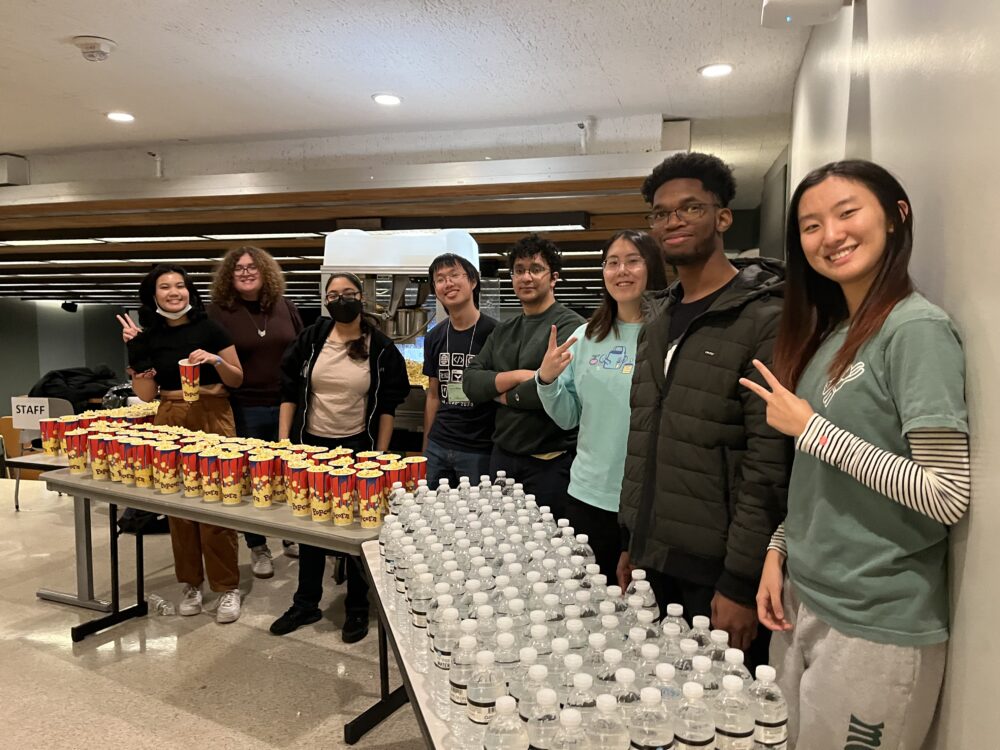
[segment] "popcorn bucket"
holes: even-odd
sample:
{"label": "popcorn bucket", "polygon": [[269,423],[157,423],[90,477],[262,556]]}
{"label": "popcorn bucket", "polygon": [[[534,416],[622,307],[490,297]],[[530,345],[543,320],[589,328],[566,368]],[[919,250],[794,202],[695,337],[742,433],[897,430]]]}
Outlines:
{"label": "popcorn bucket", "polygon": [[140,440],[133,445],[134,453],[134,467],[135,487],[143,489],[153,489],[153,445],[152,441]]}
{"label": "popcorn bucket", "polygon": [[39,426],[43,450],[46,455],[56,455],[60,452],[59,424],[57,419],[53,418],[51,419],[39,419]]}
{"label": "popcorn bucket", "polygon": [[287,499],[292,509],[292,517],[307,517],[311,516],[308,476],[308,469],[313,465],[307,461],[296,460],[288,463],[287,490]]}
{"label": "popcorn bucket", "polygon": [[119,442],[121,458],[121,480],[123,485],[130,486],[135,485],[135,447],[136,439],[130,436],[120,437]]}
{"label": "popcorn bucket", "polygon": [[56,431],[60,444],[60,450],[65,453],[67,450],[66,437],[66,433],[70,431],[78,428],[79,419],[74,415],[70,415],[58,418],[57,422]]}
{"label": "popcorn bucket", "polygon": [[357,462],[374,461],[376,460],[378,456],[382,455],[382,451],[365,451],[363,452],[358,452],[355,456]]}
{"label": "popcorn bucket", "polygon": [[328,451],[325,447],[318,446],[304,445],[302,448],[303,458],[315,460],[315,457]]}
{"label": "popcorn bucket", "polygon": [[106,453],[107,443],[104,436],[100,434],[90,434],[87,439],[88,451],[90,459],[92,478],[98,481],[108,481],[110,477]]}
{"label": "popcorn bucket", "polygon": [[427,458],[423,456],[412,456],[403,459],[403,463],[408,466],[406,485],[407,490],[411,492],[415,489],[420,479],[426,480],[427,472]]}
{"label": "popcorn bucket", "polygon": [[222,500],[222,496],[220,480],[220,469],[218,459],[219,452],[217,448],[206,448],[199,453],[198,470],[200,477],[201,495],[204,502],[218,502]]}
{"label": "popcorn bucket", "polygon": [[252,495],[252,482],[249,463],[247,459],[247,454],[243,450],[237,451],[243,459],[241,464],[240,487],[241,496]]}
{"label": "popcorn bucket", "polygon": [[353,468],[355,463],[354,458],[350,455],[345,456],[340,456],[330,462],[330,466],[337,468]]}
{"label": "popcorn bucket", "polygon": [[199,400],[200,375],[200,365],[191,363],[187,358],[178,361],[183,396],[183,400],[187,402],[195,402]]}
{"label": "popcorn bucket", "polygon": [[87,430],[74,429],[67,431],[65,435],[67,456],[69,461],[70,474],[81,475],[87,473],[87,458],[88,448],[87,443],[89,434]]}
{"label": "popcorn bucket", "polygon": [[181,446],[179,460],[183,485],[183,496],[188,497],[198,497],[201,493],[201,482],[199,468],[201,447],[195,444]]}
{"label": "popcorn bucket", "polygon": [[245,462],[245,458],[243,454],[235,452],[220,452],[217,458],[220,474],[221,497],[224,505],[239,505],[242,500],[242,484],[243,466]]}
{"label": "popcorn bucket", "polygon": [[364,461],[353,464],[353,468],[358,471],[381,470],[381,465],[376,461]]}
{"label": "popcorn bucket", "polygon": [[111,433],[105,433],[103,437],[105,445],[105,455],[108,466],[109,476],[112,482],[121,482],[121,461],[119,453],[120,449],[120,445],[117,436]]}
{"label": "popcorn bucket", "polygon": [[386,498],[391,492],[391,488],[397,483],[404,485],[406,484],[408,472],[408,466],[400,461],[383,466],[383,471],[385,475],[385,486],[387,490],[385,494]]}
{"label": "popcorn bucket", "polygon": [[251,487],[254,507],[261,508],[271,507],[274,493],[273,482],[276,459],[272,453],[258,453],[249,455],[248,462],[251,478]]}
{"label": "popcorn bucket", "polygon": [[356,473],[354,469],[343,467],[330,468],[329,475],[332,503],[333,520],[336,526],[345,526],[350,525],[354,522],[355,494],[355,479]]}
{"label": "popcorn bucket", "polygon": [[322,522],[332,520],[332,504],[329,489],[329,469],[324,465],[320,466],[310,466],[307,470],[309,489],[310,512],[313,521]]}
{"label": "popcorn bucket", "polygon": [[271,499],[272,503],[285,503],[287,500],[287,461],[296,459],[294,452],[287,450],[280,450],[274,453],[271,480]]}
{"label": "popcorn bucket", "polygon": [[375,459],[383,469],[387,465],[401,461],[402,457],[400,454],[384,453],[375,457]]}
{"label": "popcorn bucket", "polygon": [[358,493],[359,512],[361,527],[367,529],[378,528],[382,522],[382,500],[381,496],[383,477],[383,472],[376,470],[361,470],[356,473],[356,485]]}
{"label": "popcorn bucket", "polygon": [[180,488],[178,467],[180,450],[178,445],[170,443],[159,443],[154,448],[154,462],[157,468],[159,490],[161,494],[176,494]]}

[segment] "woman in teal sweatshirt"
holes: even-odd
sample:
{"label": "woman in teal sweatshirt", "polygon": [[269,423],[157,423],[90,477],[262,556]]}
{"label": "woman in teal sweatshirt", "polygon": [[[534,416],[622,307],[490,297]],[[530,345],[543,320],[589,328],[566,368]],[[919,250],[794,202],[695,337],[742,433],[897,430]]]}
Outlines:
{"label": "woman in teal sweatshirt", "polygon": [[665,266],[657,242],[646,233],[628,230],[616,233],[603,248],[602,263],[605,287],[602,304],[587,324],[581,325],[565,343],[557,346],[554,326],[544,360],[536,373],[537,392],[547,414],[561,429],[579,428],[577,450],[571,469],[567,515],[576,532],[587,534],[601,570],[612,577],[621,553],[617,518],[630,416],[629,396],[639,331],[645,319],[644,292],[667,287]]}

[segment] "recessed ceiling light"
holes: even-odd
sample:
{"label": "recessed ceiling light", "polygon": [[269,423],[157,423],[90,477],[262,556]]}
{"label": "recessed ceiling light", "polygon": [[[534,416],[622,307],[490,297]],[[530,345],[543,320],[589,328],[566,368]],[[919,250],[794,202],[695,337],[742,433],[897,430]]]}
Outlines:
{"label": "recessed ceiling light", "polygon": [[294,232],[292,233],[256,233],[234,234],[208,234],[204,236],[213,240],[238,240],[269,239],[300,238],[317,238],[323,236],[319,234],[311,232]]}
{"label": "recessed ceiling light", "polygon": [[189,235],[187,236],[148,236],[126,237],[112,237],[98,238],[100,241],[110,243],[129,243],[152,242],[200,241],[205,241],[205,236],[197,236]]}
{"label": "recessed ceiling light", "polygon": [[119,112],[110,112],[107,114],[107,118],[115,122],[126,123],[133,122],[135,118],[132,114],[124,112]]}
{"label": "recessed ceiling light", "polygon": [[6,245],[13,246],[34,246],[57,245],[71,245],[94,244],[101,244],[100,241],[93,239],[61,239],[59,240],[8,240]]}
{"label": "recessed ceiling light", "polygon": [[733,69],[732,65],[724,63],[717,63],[704,66],[698,69],[698,71],[703,77],[712,78],[723,77],[732,73]]}
{"label": "recessed ceiling light", "polygon": [[401,104],[402,100],[399,96],[388,93],[377,93],[372,95],[372,98],[374,102],[382,106],[397,106]]}

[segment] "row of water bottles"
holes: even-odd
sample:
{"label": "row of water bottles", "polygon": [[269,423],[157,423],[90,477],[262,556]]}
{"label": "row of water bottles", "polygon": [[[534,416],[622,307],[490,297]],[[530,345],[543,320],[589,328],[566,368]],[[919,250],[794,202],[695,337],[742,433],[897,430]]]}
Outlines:
{"label": "row of water bottles", "polygon": [[[627,591],[609,583],[596,564],[586,535],[577,534],[566,519],[559,519],[500,471],[495,481],[484,475],[474,487],[465,476],[454,489],[443,479],[434,491],[421,482],[412,495],[395,486],[379,541],[387,597],[383,605],[394,619],[418,671],[429,675],[436,714],[450,723],[453,747],[521,747],[513,716],[530,738],[530,747],[617,747],[784,748],[787,713],[771,668],[762,666],[749,693],[743,689],[750,679],[741,650],[728,648],[728,634],[711,628],[707,617],[694,617],[689,629],[681,606],[670,604],[663,622],[656,622],[660,609],[643,571],[635,570]],[[591,738],[591,744],[567,744],[562,735]],[[669,734],[670,740],[645,742]]]}

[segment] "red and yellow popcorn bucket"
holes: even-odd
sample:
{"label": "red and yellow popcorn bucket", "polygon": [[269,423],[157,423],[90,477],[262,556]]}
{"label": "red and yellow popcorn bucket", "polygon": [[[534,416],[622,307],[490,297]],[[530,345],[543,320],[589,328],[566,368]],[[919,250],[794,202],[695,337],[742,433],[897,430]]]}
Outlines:
{"label": "red and yellow popcorn bucket", "polygon": [[145,440],[138,440],[134,445],[134,467],[135,487],[142,489],[152,489],[154,485],[153,478],[153,442]]}
{"label": "red and yellow popcorn bucket", "polygon": [[382,455],[383,451],[365,451],[363,452],[359,452],[355,454],[355,458],[357,462],[375,461],[378,456]]}
{"label": "red and yellow popcorn bucket", "polygon": [[327,448],[319,446],[303,445],[302,448],[302,452],[306,458],[314,460],[317,455],[327,452]]}
{"label": "red and yellow popcorn bucket", "polygon": [[359,512],[361,527],[368,529],[378,528],[382,522],[382,486],[384,478],[383,472],[379,470],[362,470],[357,472],[355,481],[358,494]]}
{"label": "red and yellow popcorn bucket", "polygon": [[105,456],[108,464],[109,476],[112,482],[121,482],[121,469],[120,446],[118,437],[112,433],[104,433],[105,451]]}
{"label": "red and yellow popcorn bucket", "polygon": [[60,451],[59,423],[57,419],[52,418],[50,419],[39,419],[39,426],[43,450],[46,455],[57,455]]}
{"label": "red and yellow popcorn bucket", "polygon": [[362,461],[354,464],[353,468],[358,471],[381,470],[381,465],[376,461]]}
{"label": "red and yellow popcorn bucket", "polygon": [[192,363],[186,358],[178,361],[182,390],[183,400],[186,402],[195,402],[199,400],[200,382],[200,365]]}
{"label": "red and yellow popcorn bucket", "polygon": [[123,485],[131,486],[135,485],[135,447],[138,440],[130,435],[119,438],[120,452],[122,457],[121,466],[121,480]]}
{"label": "red and yellow popcorn bucket", "polygon": [[242,501],[242,481],[245,456],[241,453],[233,451],[225,451],[218,454],[217,458],[220,476],[221,497],[224,505],[239,505]]}
{"label": "red and yellow popcorn bucket", "polygon": [[81,475],[87,473],[88,438],[89,434],[88,430],[74,429],[65,432],[66,447],[66,451],[69,464],[70,473],[76,475]]}
{"label": "red and yellow popcorn bucket", "polygon": [[57,421],[57,425],[56,429],[58,438],[60,442],[60,450],[65,453],[67,450],[66,433],[73,430],[78,429],[79,423],[79,418],[75,415],[70,415],[59,417]]}
{"label": "red and yellow popcorn bucket", "polygon": [[106,452],[107,448],[107,443],[103,434],[90,434],[87,440],[89,459],[90,457],[91,473],[94,480],[101,481],[108,481],[110,477]]}
{"label": "red and yellow popcorn bucket", "polygon": [[181,472],[181,478],[183,486],[183,496],[188,497],[197,497],[201,494],[200,463],[200,454],[203,448],[197,444],[188,444],[181,447],[179,453],[179,461]]}
{"label": "red and yellow popcorn bucket", "polygon": [[180,451],[179,445],[172,443],[160,443],[154,446],[154,463],[156,467],[158,489],[161,494],[176,494],[180,489],[179,472],[178,468]]}
{"label": "red and yellow popcorn bucket", "polygon": [[248,463],[251,479],[251,491],[254,507],[261,508],[271,507],[273,499],[274,490],[273,483],[276,458],[272,453],[251,453],[248,457]]}
{"label": "red and yellow popcorn bucket", "polygon": [[309,484],[308,481],[308,469],[313,465],[308,461],[296,460],[288,463],[287,468],[288,472],[287,481],[287,499],[294,517],[311,517]]}
{"label": "red and yellow popcorn bucket", "polygon": [[405,485],[408,491],[412,492],[416,488],[418,481],[422,479],[426,480],[427,472],[427,458],[423,456],[412,456],[403,459],[403,463],[407,465],[408,469]]}
{"label": "red and yellow popcorn bucket", "polygon": [[330,462],[330,466],[337,468],[353,468],[355,463],[353,457],[349,455],[347,456],[339,456]]}
{"label": "red and yellow popcorn bucket", "polygon": [[271,499],[272,503],[285,503],[287,500],[287,462],[290,460],[295,460],[296,454],[289,450],[278,450],[274,455],[271,479]]}
{"label": "red and yellow popcorn bucket", "polygon": [[385,489],[384,496],[386,499],[386,506],[383,511],[387,511],[387,502],[393,486],[398,483],[405,487],[407,481],[409,469],[407,465],[400,461],[384,465],[383,470],[385,474]]}
{"label": "red and yellow popcorn bucket", "polygon": [[351,525],[354,521],[354,515],[356,502],[355,485],[355,479],[356,473],[354,469],[346,467],[332,467],[329,472],[333,507],[333,515],[334,525],[343,526]]}
{"label": "red and yellow popcorn bucket", "polygon": [[328,466],[323,465],[313,465],[307,471],[308,476],[310,509],[312,520],[319,522],[330,521],[332,517],[332,503],[329,489],[330,479]]}
{"label": "red and yellow popcorn bucket", "polygon": [[375,459],[380,465],[384,469],[385,466],[399,461],[403,458],[400,454],[383,453],[375,457]]}
{"label": "red and yellow popcorn bucket", "polygon": [[222,500],[220,477],[220,469],[218,460],[219,450],[213,447],[202,450],[198,455],[198,470],[200,478],[201,495],[204,502],[218,502]]}

